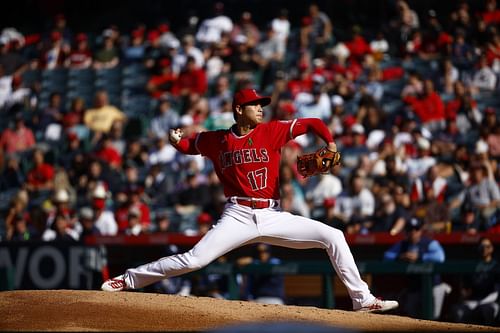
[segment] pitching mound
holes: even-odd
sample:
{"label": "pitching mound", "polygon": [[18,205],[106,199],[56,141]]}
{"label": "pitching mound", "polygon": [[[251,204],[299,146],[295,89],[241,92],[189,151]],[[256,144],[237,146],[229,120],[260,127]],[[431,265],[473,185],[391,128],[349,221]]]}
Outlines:
{"label": "pitching mound", "polygon": [[240,301],[230,301],[207,298],[190,297],[132,292],[108,293],[97,291],[82,291],[54,290],[52,291],[12,291],[0,293],[0,329],[11,331],[21,330],[26,331],[161,331],[204,331],[225,326],[245,323],[274,321],[315,323],[367,332],[380,331],[427,331],[431,332],[480,331],[498,331],[498,328],[427,321],[391,315],[363,314],[346,311],[321,309],[313,307],[266,305]]}

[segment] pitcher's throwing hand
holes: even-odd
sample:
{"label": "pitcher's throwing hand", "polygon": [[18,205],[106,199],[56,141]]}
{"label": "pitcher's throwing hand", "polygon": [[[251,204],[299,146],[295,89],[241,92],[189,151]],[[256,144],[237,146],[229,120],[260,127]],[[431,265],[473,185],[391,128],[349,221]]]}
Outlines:
{"label": "pitcher's throwing hand", "polygon": [[174,129],[176,130],[171,129],[169,132],[169,141],[174,145],[178,144],[181,139],[183,135],[183,131],[180,129]]}

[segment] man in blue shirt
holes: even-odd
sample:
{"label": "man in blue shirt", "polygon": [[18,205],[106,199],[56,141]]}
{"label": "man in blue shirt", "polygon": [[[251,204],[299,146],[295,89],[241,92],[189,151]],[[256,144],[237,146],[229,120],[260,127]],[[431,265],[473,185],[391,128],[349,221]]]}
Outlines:
{"label": "man in blue shirt", "polygon": [[445,254],[443,248],[438,242],[423,235],[423,224],[421,220],[411,217],[406,223],[405,229],[407,234],[407,238],[393,245],[391,248],[384,253],[384,260],[400,260],[412,263],[419,262],[427,262],[440,263],[445,261]]}
{"label": "man in blue shirt", "polygon": [[[246,297],[253,300],[258,303],[269,304],[284,304],[285,293],[284,282],[284,276],[281,274],[255,274],[247,276],[246,287]],[[281,263],[281,260],[271,255],[271,246],[261,243],[256,246],[255,258],[249,257],[243,257],[238,260],[238,262],[241,266],[252,263],[265,263],[273,265],[277,265]]]}
{"label": "man in blue shirt", "polygon": [[[388,250],[384,254],[384,260],[398,260],[410,263],[420,263],[424,262],[431,263],[440,263],[445,261],[445,254],[443,249],[439,242],[435,240],[423,235],[423,221],[414,217],[412,217],[407,220],[405,225],[406,237],[401,241],[395,244]],[[402,304],[402,311],[406,314],[412,317],[420,317],[421,301],[422,297],[420,279],[418,278],[410,278],[407,288],[400,293],[400,304]],[[435,318],[439,317],[444,295],[444,292],[437,292],[445,287],[450,292],[449,285],[441,283],[439,275],[434,275],[434,288],[433,292],[435,309],[434,314]]]}

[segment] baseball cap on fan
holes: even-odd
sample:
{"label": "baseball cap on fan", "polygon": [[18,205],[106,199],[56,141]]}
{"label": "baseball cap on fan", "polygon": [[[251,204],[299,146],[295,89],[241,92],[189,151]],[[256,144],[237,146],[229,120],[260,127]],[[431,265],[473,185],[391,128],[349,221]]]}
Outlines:
{"label": "baseball cap on fan", "polygon": [[406,221],[406,223],[405,227],[406,231],[418,230],[422,230],[421,229],[423,225],[423,221],[420,219],[413,217]]}
{"label": "baseball cap on fan", "polygon": [[233,110],[235,109],[236,105],[240,105],[241,106],[254,102],[260,102],[261,106],[265,106],[269,104],[271,102],[271,98],[268,96],[261,96],[257,93],[255,89],[243,89],[237,92],[236,92],[234,97],[233,100],[232,106]]}

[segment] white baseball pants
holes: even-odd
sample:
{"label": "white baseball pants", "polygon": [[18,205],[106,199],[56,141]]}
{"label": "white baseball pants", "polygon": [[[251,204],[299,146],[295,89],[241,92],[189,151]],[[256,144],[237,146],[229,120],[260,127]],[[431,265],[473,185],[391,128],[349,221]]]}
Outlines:
{"label": "white baseball pants", "polygon": [[166,278],[176,276],[200,269],[219,257],[230,251],[243,245],[254,243],[263,242],[274,245],[297,249],[322,248],[326,250],[336,272],[340,279],[346,286],[353,303],[353,308],[358,309],[364,304],[373,301],[374,297],[369,290],[368,285],[362,280],[349,247],[342,232],[323,223],[300,216],[281,211],[277,208],[256,209],[232,203],[227,203],[223,215],[210,231],[188,252],[165,257],[153,262],[126,271],[125,280],[128,286],[133,289],[140,288]]}

